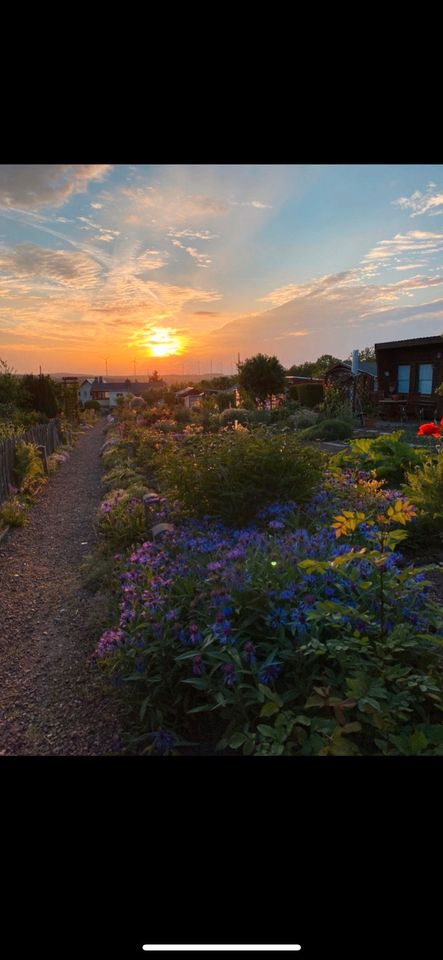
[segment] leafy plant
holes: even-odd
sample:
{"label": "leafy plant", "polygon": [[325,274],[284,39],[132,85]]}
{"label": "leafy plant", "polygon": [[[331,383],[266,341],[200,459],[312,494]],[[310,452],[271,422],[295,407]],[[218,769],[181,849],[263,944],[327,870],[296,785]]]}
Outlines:
{"label": "leafy plant", "polygon": [[290,422],[295,429],[306,429],[314,425],[318,420],[318,413],[315,411],[306,407],[301,407],[290,415]]}
{"label": "leafy plant", "polygon": [[19,497],[13,496],[6,501],[0,508],[0,523],[1,523],[7,526],[18,527],[23,527],[28,523],[27,512],[27,506]]}
{"label": "leafy plant", "polygon": [[42,460],[36,445],[31,443],[20,442],[17,446],[15,452],[14,473],[17,484],[22,491],[32,494],[45,479],[45,474]]}
{"label": "leafy plant", "polygon": [[304,440],[312,440],[316,439],[323,440],[341,440],[348,439],[352,434],[352,424],[348,421],[333,420],[323,420],[303,431],[300,437]]}
{"label": "leafy plant", "polygon": [[384,479],[392,486],[397,488],[404,482],[406,472],[411,470],[423,463],[427,456],[426,450],[414,448],[402,439],[404,431],[400,431],[390,434],[385,434],[375,438],[356,438],[351,441],[350,450],[340,452],[330,459],[330,467],[348,468],[358,471],[375,471],[376,479]]}
{"label": "leafy plant", "polygon": [[2,439],[17,438],[22,436],[25,431],[25,427],[21,425],[8,421],[2,422],[0,419],[0,442]]}
{"label": "leafy plant", "polygon": [[323,459],[316,452],[303,446],[290,434],[274,434],[262,428],[251,433],[233,431],[225,435],[192,437],[181,445],[179,457],[175,447],[167,448],[158,459],[157,475],[160,488],[169,500],[179,500],[188,516],[211,516],[229,525],[239,525],[252,519],[260,508],[276,500],[292,499],[296,496],[299,502],[304,502],[314,491],[320,482]]}
{"label": "leafy plant", "polygon": [[443,531],[443,456],[440,452],[435,459],[427,460],[420,466],[406,473],[406,484],[404,488],[405,492],[417,510],[417,519],[415,532],[415,538],[429,537],[433,539],[440,536]]}
{"label": "leafy plant", "polygon": [[236,420],[243,425],[249,423],[251,419],[251,411],[238,407],[240,408],[229,408],[222,411],[219,416],[219,422],[221,426],[225,426],[229,424],[233,424]]}
{"label": "leafy plant", "polygon": [[333,419],[340,420],[346,423],[353,424],[353,414],[351,406],[344,396],[343,390],[332,384],[326,384],[324,390],[324,398],[323,402],[320,406],[320,419]]}

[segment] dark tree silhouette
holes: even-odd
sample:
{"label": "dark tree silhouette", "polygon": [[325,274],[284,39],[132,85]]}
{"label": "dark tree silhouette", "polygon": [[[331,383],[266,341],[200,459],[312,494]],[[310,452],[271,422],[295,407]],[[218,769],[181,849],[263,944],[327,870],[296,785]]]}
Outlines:
{"label": "dark tree silhouette", "polygon": [[276,356],[268,356],[260,353],[248,359],[238,367],[239,371],[238,381],[240,386],[255,402],[264,407],[268,401],[271,405],[273,396],[283,393],[285,384],[285,370]]}

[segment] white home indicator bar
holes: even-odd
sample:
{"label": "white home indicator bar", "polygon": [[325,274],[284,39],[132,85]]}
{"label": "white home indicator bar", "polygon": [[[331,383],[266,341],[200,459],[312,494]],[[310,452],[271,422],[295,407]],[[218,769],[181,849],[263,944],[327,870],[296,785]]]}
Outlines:
{"label": "white home indicator bar", "polygon": [[209,945],[173,944],[152,945],[144,944],[142,950],[155,952],[160,951],[188,952],[197,951],[217,951],[232,952],[239,951],[284,952],[298,951],[302,949],[300,944],[253,945],[239,944],[207,944]]}

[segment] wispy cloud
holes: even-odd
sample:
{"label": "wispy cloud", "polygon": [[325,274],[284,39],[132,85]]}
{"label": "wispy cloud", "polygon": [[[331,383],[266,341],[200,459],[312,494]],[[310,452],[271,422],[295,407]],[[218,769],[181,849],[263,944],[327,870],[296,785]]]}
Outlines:
{"label": "wispy cloud", "polygon": [[140,217],[144,214],[151,214],[151,223],[171,225],[178,224],[191,219],[210,216],[219,216],[225,214],[229,208],[228,203],[222,199],[201,194],[183,192],[166,186],[162,189],[152,186],[124,187],[121,192],[125,199],[133,204],[134,210],[128,209],[127,215]]}
{"label": "wispy cloud", "polygon": [[85,192],[92,181],[101,181],[112,170],[112,164],[25,164],[13,165],[1,164],[0,169],[0,204],[7,207],[12,206],[34,209],[47,205],[55,207],[62,206],[73,194]]}
{"label": "wispy cloud", "polygon": [[415,231],[409,231],[405,234],[398,233],[391,239],[380,240],[369,252],[363,259],[363,264],[373,261],[385,261],[391,258],[409,254],[418,251],[423,254],[428,254],[437,252],[443,250],[443,233],[438,233],[427,231],[413,230]]}
{"label": "wispy cloud", "polygon": [[172,229],[168,231],[168,235],[177,239],[185,238],[194,239],[198,239],[207,241],[219,238],[219,234],[211,234],[209,230],[194,230],[187,228],[188,229],[176,230]]}
{"label": "wispy cloud", "polygon": [[80,229],[88,231],[98,230],[100,232],[91,238],[93,240],[99,240],[109,242],[120,236],[120,231],[108,227],[104,227],[88,218],[83,216],[76,217],[83,225]]}
{"label": "wispy cloud", "polygon": [[433,183],[429,183],[425,194],[417,190],[409,197],[401,197],[393,201],[392,204],[399,206],[404,209],[412,211],[411,217],[415,217],[427,214],[431,216],[435,216],[443,213],[443,192],[435,192],[437,186]]}
{"label": "wispy cloud", "polygon": [[197,265],[205,268],[209,267],[213,260],[205,254],[201,254],[195,247],[187,246],[177,239],[171,241],[173,246],[183,249],[189,256],[196,260]]}
{"label": "wispy cloud", "polygon": [[258,209],[272,209],[272,204],[263,203],[262,201],[256,200],[245,201],[229,200],[230,204],[234,206],[252,207]]}
{"label": "wispy cloud", "polygon": [[418,261],[420,262],[416,262],[398,266],[394,267],[396,271],[405,271],[418,268],[423,266],[427,266],[425,261]]}
{"label": "wispy cloud", "polygon": [[96,262],[83,253],[58,250],[52,250],[32,244],[23,244],[11,249],[0,248],[0,272],[15,278],[47,278],[58,283],[79,288],[94,286],[101,271]]}

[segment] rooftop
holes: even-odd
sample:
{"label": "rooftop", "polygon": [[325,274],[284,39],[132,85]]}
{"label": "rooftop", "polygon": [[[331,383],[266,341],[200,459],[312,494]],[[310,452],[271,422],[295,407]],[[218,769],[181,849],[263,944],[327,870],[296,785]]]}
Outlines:
{"label": "rooftop", "polygon": [[375,349],[387,349],[405,346],[416,346],[420,345],[431,346],[443,346],[443,335],[435,335],[428,337],[423,337],[401,340],[378,343],[375,344]]}

